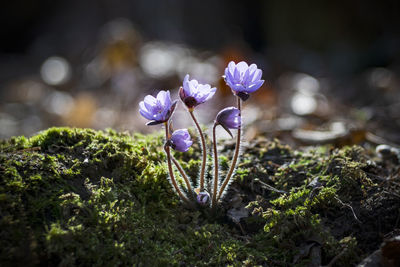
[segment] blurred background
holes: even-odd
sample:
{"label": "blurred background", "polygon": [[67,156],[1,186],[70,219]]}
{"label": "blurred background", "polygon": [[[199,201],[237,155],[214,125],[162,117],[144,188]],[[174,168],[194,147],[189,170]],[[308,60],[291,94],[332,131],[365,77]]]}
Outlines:
{"label": "blurred background", "polygon": [[[132,1],[112,0],[16,0],[3,2],[0,13],[0,139],[16,135],[29,135],[52,126],[71,126],[104,129],[110,127],[120,131],[150,132],[158,128],[144,126],[146,120],[139,115],[138,104],[146,94],[156,94],[158,90],[170,90],[173,98],[178,98],[177,91],[186,73],[203,83],[218,87],[217,95],[208,103],[199,106],[197,113],[203,124],[211,123],[219,109],[236,103],[221,77],[227,62],[244,60],[256,64],[263,70],[266,84],[245,103],[246,138],[251,139],[259,135],[279,138],[293,145],[332,143],[338,145],[366,142],[400,145],[400,2],[396,0],[378,1],[322,1],[256,0],[252,1],[226,0],[217,1],[159,0]],[[182,104],[176,112],[174,123],[176,128],[192,126]]]}

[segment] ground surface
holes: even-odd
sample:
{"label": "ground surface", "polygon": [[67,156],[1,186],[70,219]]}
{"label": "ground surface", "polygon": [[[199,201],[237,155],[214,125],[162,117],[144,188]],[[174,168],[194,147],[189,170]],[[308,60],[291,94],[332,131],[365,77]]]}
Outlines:
{"label": "ground surface", "polygon": [[[82,129],[52,128],[30,138],[16,137],[1,142],[0,169],[0,262],[2,266],[14,265],[109,266],[140,264],[193,266],[210,265],[317,266],[321,265],[352,266],[379,248],[383,240],[398,235],[400,231],[400,169],[397,157],[378,158],[375,153],[357,146],[334,149],[327,146],[296,150],[282,144],[259,137],[244,145],[242,157],[233,182],[221,203],[217,215],[212,215],[208,209],[190,210],[182,206],[167,180],[167,168],[162,150],[162,135],[131,135],[110,131],[104,132]],[[175,154],[192,178],[198,173],[199,151],[196,144],[189,152]],[[222,176],[228,167],[234,144],[227,140],[221,147],[221,162]]]}

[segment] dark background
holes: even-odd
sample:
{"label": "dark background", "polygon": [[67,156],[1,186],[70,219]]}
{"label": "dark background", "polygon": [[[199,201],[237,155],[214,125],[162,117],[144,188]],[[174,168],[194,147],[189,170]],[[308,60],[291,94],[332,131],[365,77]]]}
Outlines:
{"label": "dark background", "polygon": [[[366,121],[388,117],[392,124],[386,127],[386,132],[395,132],[400,124],[400,98],[398,76],[400,69],[400,2],[395,0],[383,1],[277,1],[214,1],[160,0],[130,1],[92,0],[86,1],[16,0],[3,2],[0,13],[0,96],[0,138],[21,134],[30,134],[53,125],[64,125],[99,128],[111,127],[121,130],[149,131],[142,125],[145,121],[137,115],[137,103],[147,94],[153,94],[160,89],[170,90],[175,95],[185,73],[190,73],[192,77],[216,86],[220,89],[211,105],[220,107],[231,103],[229,92],[219,77],[230,60],[245,60],[262,68],[267,83],[249,105],[265,115],[256,118],[267,122],[282,116],[298,116],[308,119],[310,115],[320,115],[321,101],[329,106],[322,122],[327,122],[336,116],[347,117],[349,110],[361,110]],[[292,83],[297,77],[308,77],[318,82],[318,88],[311,90],[318,101],[318,108],[307,113],[297,112],[290,100],[296,90]],[[70,70],[68,78],[62,82],[53,84],[46,82],[41,71],[44,62],[55,55],[66,61]],[[150,72],[162,65],[160,56],[143,61],[150,46],[150,51],[166,51],[175,55],[177,71],[167,56],[166,69],[157,74]],[[390,134],[387,138],[397,142],[398,136]],[[212,115],[203,117],[203,123],[212,120]],[[56,110],[64,105],[64,109]]]}

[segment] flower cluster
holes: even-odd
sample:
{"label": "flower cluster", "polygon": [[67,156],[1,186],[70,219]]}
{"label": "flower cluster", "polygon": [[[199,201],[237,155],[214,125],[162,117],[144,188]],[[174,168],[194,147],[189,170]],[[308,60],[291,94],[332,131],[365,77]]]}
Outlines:
{"label": "flower cluster", "polygon": [[[237,100],[237,107],[228,107],[223,109],[215,116],[213,129],[214,175],[211,188],[206,191],[204,179],[207,160],[206,153],[207,149],[204,135],[194,113],[196,107],[212,98],[216,92],[216,88],[212,87],[208,84],[201,84],[195,79],[190,80],[189,73],[185,76],[182,86],[179,90],[179,97],[186,107],[192,118],[200,137],[202,152],[202,163],[198,181],[199,187],[192,191],[192,185],[183,169],[179,163],[171,153],[170,148],[180,152],[187,152],[193,143],[190,135],[187,129],[172,130],[170,121],[177,104],[177,100],[171,101],[170,91],[160,91],[156,97],[149,95],[144,98],[139,104],[139,111],[142,116],[150,121],[146,125],[164,124],[165,128],[166,140],[164,147],[165,152],[167,156],[167,161],[171,183],[182,200],[190,206],[196,205],[204,207],[211,205],[213,209],[217,206],[218,201],[225,191],[236,167],[240,149],[241,127],[242,120],[241,109],[241,101],[247,100],[251,93],[259,89],[263,84],[265,80],[261,80],[262,72],[255,64],[250,65],[243,61],[236,64],[232,61],[228,65],[225,70],[224,78],[226,83],[231,89]],[[233,137],[231,129],[237,129],[235,150],[229,170],[225,178],[220,181],[218,162],[218,155],[216,141],[216,127],[220,125]],[[178,185],[175,178],[173,170],[172,163],[173,163],[186,183],[186,189],[181,189]]]}

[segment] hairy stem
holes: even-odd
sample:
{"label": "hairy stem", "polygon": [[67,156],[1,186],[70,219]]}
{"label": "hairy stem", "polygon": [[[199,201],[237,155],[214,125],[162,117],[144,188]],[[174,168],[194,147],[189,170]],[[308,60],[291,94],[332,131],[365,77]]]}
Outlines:
{"label": "hairy stem", "polygon": [[216,140],[216,128],[218,124],[216,123],[214,123],[213,130],[213,141],[214,159],[214,180],[212,196],[212,209],[215,209],[217,203],[217,199],[218,181],[218,173],[219,169],[218,162],[218,154]]}
{"label": "hairy stem", "polygon": [[[236,166],[237,161],[239,154],[240,149],[241,133],[241,124],[237,130],[237,136],[235,149],[230,168],[226,177],[222,184],[218,194],[217,201],[222,195],[222,194],[230,179],[233,174],[234,170]],[[237,108],[238,108],[240,112],[240,117],[241,115],[241,100],[238,96],[237,98]]]}
{"label": "hairy stem", "polygon": [[172,160],[178,170],[184,179],[188,190],[188,192],[192,193],[192,189],[188,178],[182,167],[176,159],[171,155]]}
{"label": "hairy stem", "polygon": [[[174,175],[172,166],[171,161],[170,147],[168,146],[164,146],[164,149],[166,153],[167,157],[167,161],[169,173],[172,183],[175,189],[179,195],[181,199],[189,204],[191,204],[190,203],[189,199],[185,196],[179,188],[176,182]],[[169,138],[169,129],[168,124],[166,121],[164,124],[165,126],[166,140],[170,139]]]}
{"label": "hairy stem", "polygon": [[194,111],[189,109],[189,112],[195,124],[200,136],[202,148],[202,164],[200,174],[200,184],[199,182],[200,191],[201,193],[204,189],[204,179],[206,163],[206,148],[205,139],[203,133],[199,124],[193,113],[193,112]]}

